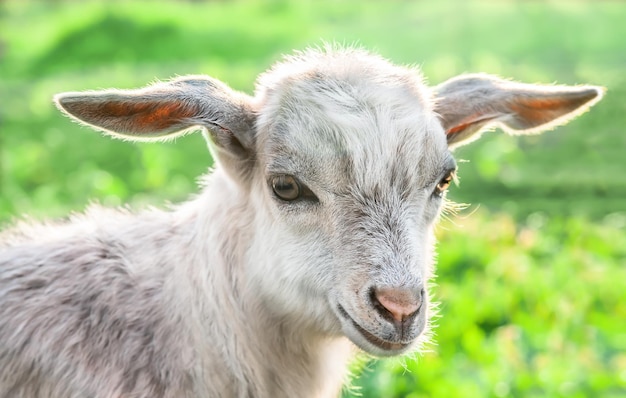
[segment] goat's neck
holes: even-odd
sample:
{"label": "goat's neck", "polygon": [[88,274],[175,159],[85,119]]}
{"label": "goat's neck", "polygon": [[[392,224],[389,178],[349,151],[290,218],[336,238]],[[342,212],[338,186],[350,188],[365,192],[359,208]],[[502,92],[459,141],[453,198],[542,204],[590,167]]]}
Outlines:
{"label": "goat's neck", "polygon": [[[215,377],[219,376],[222,391],[232,392],[223,395],[265,397],[337,397],[345,378],[347,362],[351,355],[352,347],[346,338],[331,337],[308,331],[300,326],[269,312],[270,307],[248,281],[244,263],[245,253],[253,236],[254,213],[242,192],[218,172],[200,196],[191,205],[196,208],[186,217],[194,223],[194,241],[203,242],[201,250],[196,254],[195,267],[189,276],[199,296],[204,297],[206,303],[194,303],[199,321],[198,328],[203,334],[194,338],[203,354],[202,365],[207,376],[215,384]],[[213,341],[226,342],[223,347],[215,348]]]}

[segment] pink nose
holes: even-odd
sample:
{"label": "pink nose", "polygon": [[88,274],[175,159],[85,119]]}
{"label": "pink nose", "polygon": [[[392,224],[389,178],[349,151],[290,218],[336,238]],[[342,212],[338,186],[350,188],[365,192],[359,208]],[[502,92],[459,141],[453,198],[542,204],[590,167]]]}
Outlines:
{"label": "pink nose", "polygon": [[391,316],[394,320],[400,323],[414,314],[420,309],[423,299],[423,289],[418,289],[396,288],[384,287],[386,288],[378,288],[374,289],[374,300],[377,310],[384,316]]}

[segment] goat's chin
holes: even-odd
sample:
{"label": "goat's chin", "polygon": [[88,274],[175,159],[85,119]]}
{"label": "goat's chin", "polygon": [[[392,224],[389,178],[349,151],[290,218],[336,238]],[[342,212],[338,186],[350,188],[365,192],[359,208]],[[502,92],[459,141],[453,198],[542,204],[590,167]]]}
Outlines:
{"label": "goat's chin", "polygon": [[[409,343],[396,343],[388,342],[372,335],[366,338],[357,331],[352,331],[346,330],[345,333],[348,338],[359,348],[368,354],[378,357],[389,357],[401,355],[413,351],[414,346],[417,339]],[[372,337],[376,337],[377,341],[372,341]]]}

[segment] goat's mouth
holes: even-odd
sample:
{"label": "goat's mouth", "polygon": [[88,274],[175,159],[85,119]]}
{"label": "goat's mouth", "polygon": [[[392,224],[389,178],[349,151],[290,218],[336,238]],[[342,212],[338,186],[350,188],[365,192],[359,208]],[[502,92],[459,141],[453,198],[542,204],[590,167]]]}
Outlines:
{"label": "goat's mouth", "polygon": [[[350,322],[353,327],[366,341],[384,352],[388,352],[388,355],[393,355],[393,353],[404,351],[410,346],[412,342],[393,342],[385,340],[373,334],[365,329],[353,319],[341,305],[336,306],[340,315],[345,319]],[[353,342],[366,351],[371,351],[357,342]],[[376,354],[381,354],[377,352]]]}

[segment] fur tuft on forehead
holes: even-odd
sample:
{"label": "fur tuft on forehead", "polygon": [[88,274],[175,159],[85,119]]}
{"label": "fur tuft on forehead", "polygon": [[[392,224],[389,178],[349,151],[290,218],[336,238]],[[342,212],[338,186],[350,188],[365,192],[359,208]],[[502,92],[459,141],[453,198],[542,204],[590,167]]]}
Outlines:
{"label": "fur tuft on forehead", "polygon": [[338,91],[363,95],[367,98],[371,95],[375,95],[378,89],[384,88],[403,91],[418,98],[423,105],[429,103],[429,92],[423,81],[423,77],[420,71],[414,68],[398,66],[391,63],[379,55],[370,53],[365,49],[327,45],[320,48],[311,48],[286,56],[266,72],[259,76],[257,83],[257,95],[262,98],[273,95],[284,93],[290,90],[302,91],[308,89],[308,94],[315,90],[325,86],[329,90],[334,88]]}

